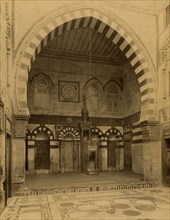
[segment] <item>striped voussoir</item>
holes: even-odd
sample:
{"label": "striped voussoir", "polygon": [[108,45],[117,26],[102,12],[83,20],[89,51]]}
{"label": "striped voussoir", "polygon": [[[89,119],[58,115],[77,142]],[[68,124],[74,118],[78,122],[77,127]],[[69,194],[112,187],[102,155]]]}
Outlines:
{"label": "striped voussoir", "polygon": [[72,137],[74,141],[80,141],[80,132],[77,128],[68,126],[69,127],[65,127],[59,131],[57,139],[60,140],[65,140],[66,136],[68,135]]}
{"label": "striped voussoir", "polygon": [[50,140],[53,140],[54,138],[53,132],[47,127],[45,125],[41,125],[37,127],[32,131],[31,135],[31,139],[33,139],[33,141],[38,133],[43,131],[44,132],[48,134],[50,138]]}
{"label": "striped voussoir", "polygon": [[142,143],[143,141],[143,136],[141,127],[141,123],[140,122],[136,122],[132,124],[132,142],[135,143]]}
{"label": "striped voussoir", "polygon": [[[84,9],[82,10],[74,11],[55,18],[42,27],[42,29],[36,34],[27,47],[23,56],[20,62],[20,69],[19,74],[22,74],[24,70],[27,75],[30,70],[31,66],[35,59],[37,54],[39,53],[44,46],[46,46],[49,41],[54,39],[57,36],[61,34],[71,30],[80,28],[87,27],[94,29],[101,33],[119,47],[120,49],[125,55],[127,59],[130,63],[136,75],[139,82],[140,88],[142,105],[140,106],[143,108],[147,108],[148,110],[148,114],[153,114],[153,110],[154,98],[152,94],[154,94],[153,88],[153,83],[149,68],[142,53],[139,48],[135,42],[128,33],[118,24],[110,18],[107,17],[99,12],[92,9]],[[21,88],[19,84],[18,91],[18,95]],[[150,104],[148,109],[148,102]]]}
{"label": "striped voussoir", "polygon": [[111,135],[115,135],[117,142],[119,145],[119,146],[123,146],[123,136],[119,130],[115,128],[112,128],[108,129],[105,133],[105,135],[109,141],[109,136]]}

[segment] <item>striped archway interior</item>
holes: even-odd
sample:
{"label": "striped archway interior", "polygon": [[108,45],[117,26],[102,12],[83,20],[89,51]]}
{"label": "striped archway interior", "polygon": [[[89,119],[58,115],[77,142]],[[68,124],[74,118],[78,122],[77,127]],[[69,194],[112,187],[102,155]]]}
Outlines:
{"label": "striped archway interior", "polygon": [[27,46],[21,58],[20,59],[17,71],[16,88],[16,95],[17,109],[18,113],[21,112],[28,112],[27,99],[27,86],[28,74],[35,59],[37,54],[39,54],[42,48],[46,46],[48,42],[52,40],[59,35],[71,30],[80,28],[84,27],[88,27],[96,30],[101,33],[119,47],[119,48],[124,54],[131,65],[137,77],[140,89],[141,99],[141,117],[144,116],[148,118],[153,118],[155,114],[155,104],[154,87],[154,83],[151,71],[147,62],[143,54],[142,50],[135,41],[126,30],[113,20],[97,11],[90,9],[82,9],[84,10],[74,11],[70,12],[55,18],[43,26],[27,44]]}
{"label": "striped archway interior", "polygon": [[52,139],[53,141],[54,137],[53,132],[47,127],[46,126],[42,124],[43,125],[41,125],[37,127],[32,131],[31,138],[32,139],[34,140],[36,136],[39,132],[43,131],[48,134],[48,135],[51,141]]}
{"label": "striped archway interior", "polygon": [[59,131],[57,139],[61,141],[64,141],[66,136],[69,135],[71,135],[72,136],[74,141],[80,141],[80,135],[79,130],[73,127],[69,127],[71,126],[63,128]]}
{"label": "striped archway interior", "polygon": [[114,127],[109,129],[105,132],[106,141],[107,140],[109,140],[109,137],[110,135],[114,135],[116,138],[118,144],[119,142],[119,146],[123,146],[123,136],[119,130]]}

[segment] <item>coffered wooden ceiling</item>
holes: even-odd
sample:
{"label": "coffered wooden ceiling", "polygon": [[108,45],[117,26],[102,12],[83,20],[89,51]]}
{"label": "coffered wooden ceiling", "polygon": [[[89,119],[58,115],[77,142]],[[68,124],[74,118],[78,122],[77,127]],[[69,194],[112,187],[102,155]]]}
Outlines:
{"label": "coffered wooden ceiling", "polygon": [[68,31],[56,37],[46,45],[47,46],[42,49],[41,55],[46,55],[60,57],[68,59],[69,58],[75,59],[77,58],[78,60],[82,59],[87,61],[92,60],[96,62],[115,63],[119,63],[119,64],[126,61],[126,57],[118,47],[118,46],[114,44],[111,40],[107,38],[101,33],[100,33],[96,30],[92,29],[88,27],[83,27],[85,28],[80,28]]}

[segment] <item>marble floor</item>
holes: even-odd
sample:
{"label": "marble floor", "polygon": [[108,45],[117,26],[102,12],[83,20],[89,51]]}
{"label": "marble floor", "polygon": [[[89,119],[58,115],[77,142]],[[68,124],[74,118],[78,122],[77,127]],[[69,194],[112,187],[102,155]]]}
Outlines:
{"label": "marble floor", "polygon": [[142,183],[144,182],[143,177],[143,175],[135,173],[131,171],[104,171],[102,172],[101,172],[97,175],[89,175],[82,173],[69,172],[61,174],[62,173],[52,174],[27,174],[26,176],[25,187],[27,187],[31,189],[54,188],[56,187],[60,188],[72,186],[80,186],[97,185],[113,183],[112,184],[138,183]]}
{"label": "marble floor", "polygon": [[122,220],[126,219],[132,220],[136,219],[137,220],[170,220],[170,188],[164,187],[160,187],[158,188],[151,188],[122,190],[105,192],[101,192],[67,193],[47,195],[27,196],[22,196],[10,198],[7,206],[4,210],[1,216],[1,220],[70,220],[110,220]]}

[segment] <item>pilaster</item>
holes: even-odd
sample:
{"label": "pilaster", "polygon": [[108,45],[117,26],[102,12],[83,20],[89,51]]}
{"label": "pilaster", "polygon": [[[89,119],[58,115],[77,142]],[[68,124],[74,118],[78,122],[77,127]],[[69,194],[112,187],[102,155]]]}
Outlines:
{"label": "pilaster", "polygon": [[26,137],[26,133],[28,118],[27,116],[15,116],[14,119],[13,137],[12,140],[12,171],[13,177],[12,175],[13,182],[12,180],[14,190],[17,190],[24,184],[25,180],[25,157],[26,143],[25,139]]}
{"label": "pilaster", "polygon": [[151,120],[149,121],[150,120],[141,122],[141,127],[143,138],[143,165],[144,179],[149,180],[153,182],[153,184],[157,185],[160,184],[161,180],[161,144],[159,134],[159,125],[158,121]]}

